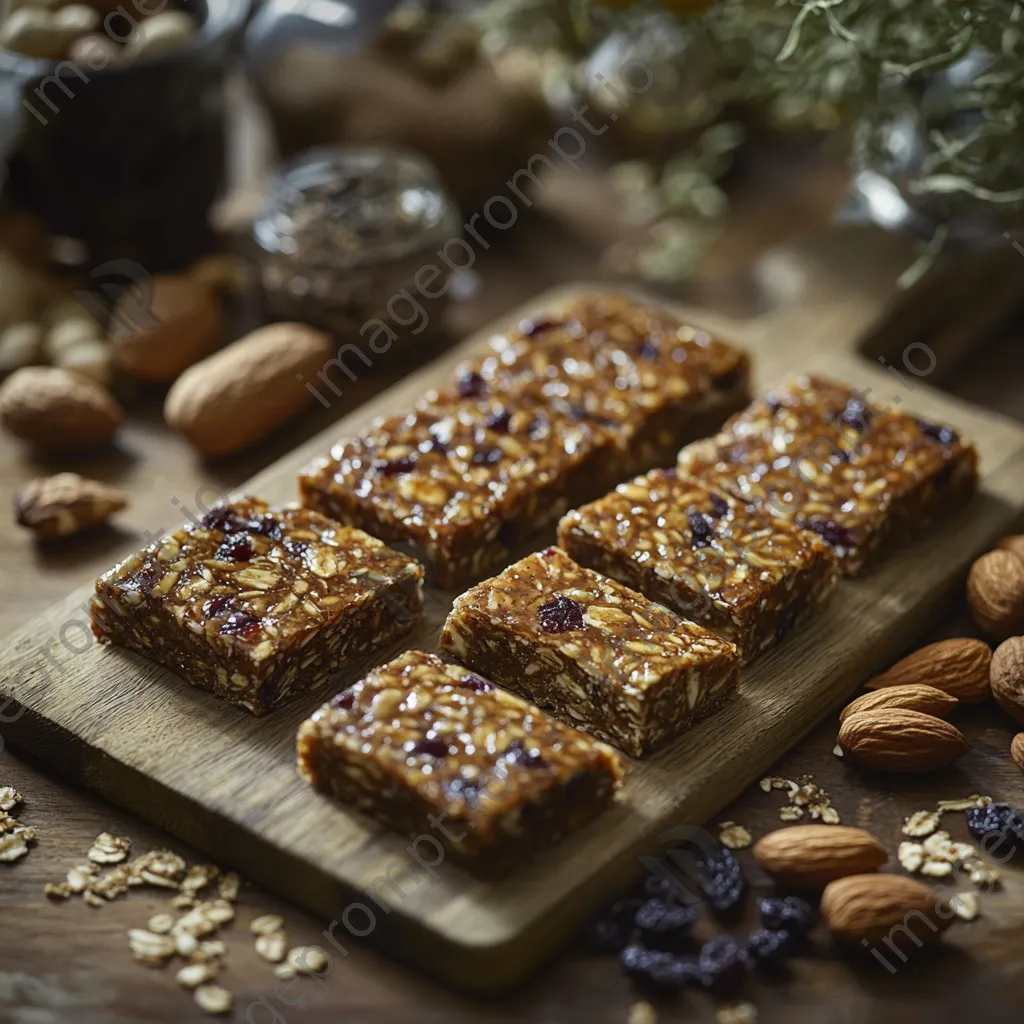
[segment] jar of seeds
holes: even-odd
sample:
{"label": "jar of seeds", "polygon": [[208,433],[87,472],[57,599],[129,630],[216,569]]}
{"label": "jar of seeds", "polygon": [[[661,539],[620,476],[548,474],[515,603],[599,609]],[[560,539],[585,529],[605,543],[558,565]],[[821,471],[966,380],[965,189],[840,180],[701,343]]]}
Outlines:
{"label": "jar of seeds", "polygon": [[272,182],[265,207],[253,225],[267,315],[274,319],[299,320],[329,331],[338,341],[368,347],[375,354],[423,341],[434,329],[449,292],[451,267],[444,257],[444,244],[461,236],[458,208],[445,192],[433,167],[415,153],[387,146],[355,145],[312,149],[284,166]]}

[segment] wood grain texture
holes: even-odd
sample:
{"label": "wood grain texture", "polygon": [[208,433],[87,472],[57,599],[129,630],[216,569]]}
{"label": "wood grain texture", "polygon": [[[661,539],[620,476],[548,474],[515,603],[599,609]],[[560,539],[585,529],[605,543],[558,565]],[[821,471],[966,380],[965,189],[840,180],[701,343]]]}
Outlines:
{"label": "wood grain texture", "polygon": [[[862,679],[896,655],[928,624],[947,590],[961,578],[971,558],[1015,521],[1024,507],[1024,431],[1009,421],[929,391],[917,381],[901,384],[885,371],[847,356],[815,357],[821,331],[850,330],[846,347],[852,346],[861,320],[833,315],[831,322],[805,320],[800,331],[784,316],[733,336],[753,349],[762,389],[784,372],[813,368],[903,399],[903,407],[956,425],[980,446],[984,489],[967,511],[892,550],[871,575],[843,583],[835,600],[794,635],[784,648],[759,661],[746,674],[741,698],[662,753],[634,766],[623,804],[502,884],[483,884],[446,865],[418,873],[408,844],[306,787],[294,772],[293,730],[325,693],[258,721],[184,684],[134,655],[85,645],[81,625],[87,587],[18,632],[5,647],[0,686],[27,710],[3,732],[11,746],[29,749],[52,769],[87,785],[325,917],[336,917],[355,902],[375,911],[371,938],[456,985],[483,991],[501,988],[521,978],[563,941],[587,911],[639,869],[638,855],[658,849],[658,835],[675,822],[702,822],[727,803],[850,693]],[[475,337],[257,475],[245,488],[275,502],[295,499],[295,474],[307,459],[376,415],[400,410],[437,382],[480,340]],[[432,647],[453,595],[433,591],[422,630],[399,645]],[[391,866],[405,893],[383,895],[391,911],[385,914],[365,893]],[[566,294],[560,290],[508,318],[507,323]],[[358,677],[350,669],[335,680],[334,690]],[[366,928],[366,913],[352,914],[354,929]],[[71,655],[61,640],[83,652]]]}

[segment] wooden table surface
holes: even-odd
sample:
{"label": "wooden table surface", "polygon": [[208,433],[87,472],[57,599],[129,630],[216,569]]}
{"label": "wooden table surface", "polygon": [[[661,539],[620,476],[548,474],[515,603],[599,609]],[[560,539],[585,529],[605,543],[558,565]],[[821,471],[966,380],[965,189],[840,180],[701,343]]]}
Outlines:
{"label": "wooden table surface", "polygon": [[[131,837],[137,852],[167,845],[193,862],[203,858],[142,821],[52,779],[11,750],[0,750],[0,785],[13,784],[27,800],[19,815],[40,834],[29,856],[13,866],[0,865],[0,1022],[15,1024],[184,1021],[207,1020],[169,971],[148,969],[131,960],[126,933],[167,905],[167,899],[148,887],[94,910],[79,900],[55,904],[42,897],[44,883],[61,880],[102,830]],[[469,1024],[486,1020],[533,1024],[609,1024],[626,1021],[638,997],[612,960],[569,949],[521,990],[486,1002],[454,995],[375,951],[349,941],[347,956],[333,953],[328,977],[284,985],[254,953],[247,921],[261,912],[281,913],[294,943],[317,943],[329,922],[295,910],[270,894],[247,887],[240,898],[238,919],[223,934],[230,949],[221,981],[235,993],[234,1020],[271,1024],[338,1021],[350,1024]],[[1024,926],[1024,871],[1009,864],[1002,892],[981,897],[982,917],[952,929],[941,952],[915,955],[892,976],[874,959],[851,964],[818,932],[811,953],[795,960],[791,978],[777,982],[751,981],[743,997],[759,1007],[761,1021],[876,1021],[1017,1020],[1024,977],[1019,937]],[[121,484],[133,500],[118,529],[54,549],[41,549],[2,516],[0,535],[0,636],[5,634],[138,545],[141,536],[177,525],[182,504],[191,508],[241,481],[325,424],[315,414],[229,465],[203,465],[162,428],[153,395],[140,394],[117,453],[75,465],[35,463],[7,439],[0,440],[0,507],[7,506],[18,483],[42,471],[69,467]],[[844,821],[869,827],[895,852],[903,817],[940,799],[979,793],[1024,804],[1024,776],[1005,755],[1013,729],[994,708],[981,708],[963,716],[972,751],[954,770],[918,779],[870,778],[832,755],[836,722],[827,722],[783,759],[777,773],[790,776],[810,774],[828,790]],[[567,276],[597,276],[593,258],[559,231],[537,225],[510,239],[480,267],[483,286],[476,297],[451,311],[447,330],[456,337]],[[949,386],[957,395],[1024,420],[1024,353],[1020,333],[1012,333],[974,355]],[[779,826],[780,795],[754,787],[720,817],[743,823],[757,836]],[[715,1020],[715,1005],[704,995],[688,993],[657,1008],[659,1021]],[[400,371],[392,366],[387,375],[353,385],[346,408],[329,411],[334,417],[392,382]],[[935,624],[935,636],[971,633],[963,607],[952,607],[947,620]],[[748,852],[740,854],[757,893],[770,888]],[[743,935],[754,926],[753,900],[746,919],[731,932]],[[955,838],[968,838],[962,820],[949,819]],[[699,934],[710,936],[713,927],[703,918]]]}

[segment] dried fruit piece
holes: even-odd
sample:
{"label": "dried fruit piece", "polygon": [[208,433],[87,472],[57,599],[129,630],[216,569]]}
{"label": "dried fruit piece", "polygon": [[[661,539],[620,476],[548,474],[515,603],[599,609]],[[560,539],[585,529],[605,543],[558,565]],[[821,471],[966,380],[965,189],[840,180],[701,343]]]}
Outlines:
{"label": "dried fruit piece", "polygon": [[831,882],[822,894],[821,911],[823,921],[836,938],[853,944],[876,943],[888,938],[897,942],[910,938],[915,947],[938,939],[951,922],[952,916],[932,889],[917,881],[896,875],[869,874],[850,876]]}
{"label": "dried fruit piece", "polygon": [[719,846],[715,852],[701,850],[696,860],[696,879],[709,906],[718,915],[728,917],[741,912],[747,886],[739,861],[727,847]]}
{"label": "dried fruit piece", "polygon": [[1006,640],[997,649],[992,658],[990,674],[992,695],[1003,710],[1019,723],[1024,724],[1024,637],[1017,636]]}
{"label": "dried fruit piece", "polygon": [[810,931],[815,919],[815,912],[809,903],[798,897],[788,896],[786,897],[762,898],[758,903],[761,920],[766,929],[774,931],[779,930],[788,932],[795,937],[803,937]]}
{"label": "dried fruit piece", "polygon": [[891,709],[860,712],[850,716],[840,727],[838,741],[841,748],[866,766],[879,770],[904,773],[929,771],[949,766],[968,750],[965,738],[954,726],[939,718],[914,711]]}
{"label": "dried fruit piece", "polygon": [[587,948],[598,953],[619,953],[631,942],[636,930],[635,918],[638,910],[644,905],[644,901],[634,898],[627,898],[615,902],[588,925],[583,934],[583,941]]}
{"label": "dried fruit piece", "polygon": [[689,939],[697,915],[692,907],[655,898],[647,901],[636,911],[635,924],[639,931],[641,941],[649,948],[675,952],[680,950]]}
{"label": "dried fruit piece", "polygon": [[881,843],[865,830],[844,826],[804,825],[772,832],[758,841],[753,850],[755,858],[765,871],[784,884],[809,887],[820,887],[837,878],[876,870],[886,862],[888,855]]}
{"label": "dried fruit piece", "polygon": [[993,803],[987,806],[968,810],[965,816],[968,829],[973,837],[981,843],[987,851],[992,844],[1002,846],[1005,842],[1013,850],[1018,851],[1024,848],[1024,813],[1007,803]]}
{"label": "dried fruit piece", "polygon": [[722,998],[733,996],[743,985],[747,969],[747,956],[745,951],[733,937],[723,935],[710,939],[701,949],[699,961],[704,987],[715,996]]}
{"label": "dried fruit piece", "polygon": [[968,576],[967,595],[972,615],[979,628],[999,642],[1024,632],[1024,561],[1007,550],[994,550],[982,556],[973,565]]}
{"label": "dried fruit piece", "polygon": [[540,627],[545,633],[560,633],[582,628],[584,621],[584,610],[582,605],[568,597],[560,595],[541,605],[537,610]]}
{"label": "dried fruit piece", "polygon": [[891,687],[921,684],[936,688],[965,703],[983,702],[990,699],[989,670],[992,658],[991,648],[984,641],[970,638],[952,638],[925,646],[897,663],[887,671],[867,683],[867,689],[874,690]]}
{"label": "dried fruit piece", "polygon": [[794,943],[793,936],[786,930],[759,930],[750,934],[747,940],[746,949],[748,956],[761,968],[776,972],[787,964],[791,956]]}
{"label": "dried fruit piece", "polygon": [[844,721],[853,714],[864,711],[874,711],[889,708],[899,708],[916,711],[942,718],[947,718],[959,703],[958,699],[935,687],[923,684],[910,684],[906,685],[886,687],[866,693],[849,704],[840,714],[840,722]]}
{"label": "dried fruit piece", "polygon": [[34,479],[17,490],[14,496],[14,510],[18,524],[32,530],[41,540],[50,541],[71,536],[102,525],[116,512],[124,508],[127,503],[123,493],[100,482],[82,477],[73,473],[62,473],[51,477]]}

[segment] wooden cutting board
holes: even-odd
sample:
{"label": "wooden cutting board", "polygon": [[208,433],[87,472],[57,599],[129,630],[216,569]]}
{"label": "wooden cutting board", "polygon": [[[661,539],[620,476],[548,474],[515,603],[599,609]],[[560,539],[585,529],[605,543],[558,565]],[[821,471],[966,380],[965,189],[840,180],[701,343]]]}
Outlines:
{"label": "wooden cutting board", "polygon": [[[51,769],[108,797],[320,915],[338,947],[369,941],[461,988],[484,992],[507,987],[540,963],[604,900],[641,873],[640,856],[658,852],[671,825],[706,822],[875,671],[909,645],[932,621],[949,589],[959,584],[971,560],[1024,513],[1024,430],[1010,421],[929,390],[922,380],[856,355],[856,338],[878,318],[887,297],[855,295],[840,287],[817,287],[801,311],[726,324],[704,315],[698,321],[750,347],[755,357],[759,390],[789,371],[817,369],[873,390],[876,397],[960,428],[981,450],[983,490],[966,510],[888,553],[872,573],[842,584],[828,609],[810,619],[782,647],[747,669],[740,698],[657,756],[634,764],[622,804],[502,883],[483,883],[446,864],[422,870],[410,853],[410,844],[304,785],[294,770],[294,734],[299,721],[321,701],[359,676],[358,668],[341,673],[329,688],[260,720],[182,684],[176,677],[132,654],[85,644],[85,587],[8,638],[0,659],[0,720],[3,740]],[[253,479],[244,490],[281,503],[296,499],[295,476],[308,459],[377,415],[402,410],[434,384],[487,335],[582,288],[576,285],[541,297],[374,400]],[[407,646],[433,648],[454,594],[429,591],[423,627],[377,662]],[[417,847],[429,861],[430,845]]]}

